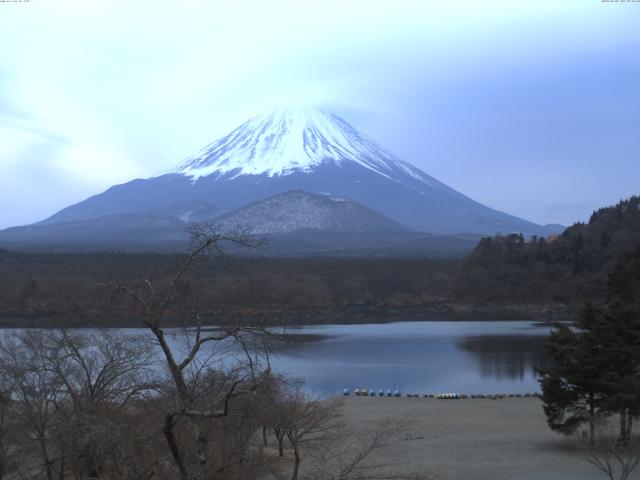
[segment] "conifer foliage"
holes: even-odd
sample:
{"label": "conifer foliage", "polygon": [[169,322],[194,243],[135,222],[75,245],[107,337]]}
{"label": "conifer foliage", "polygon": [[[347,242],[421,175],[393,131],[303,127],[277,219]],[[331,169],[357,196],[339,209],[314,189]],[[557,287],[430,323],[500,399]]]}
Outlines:
{"label": "conifer foliage", "polygon": [[[633,196],[614,205],[594,211],[587,223],[577,223],[569,227],[559,236],[525,238],[517,233],[504,236],[488,237],[481,240],[477,246],[463,261],[453,285],[453,295],[459,300],[482,302],[534,302],[581,303],[589,299],[600,301],[605,300],[607,289],[607,276],[616,270],[616,262],[621,270],[619,279],[625,283],[623,272],[630,275],[638,271],[638,255],[631,253],[640,240],[640,196]],[[637,266],[620,267],[620,260],[635,257]],[[636,292],[639,283],[636,279]]]}
{"label": "conifer foliage", "polygon": [[570,325],[558,324],[547,342],[555,366],[540,372],[540,382],[543,394],[543,406],[550,428],[564,434],[574,433],[582,424],[590,424],[590,438],[593,443],[596,421],[614,415],[619,415],[619,443],[626,444],[632,436],[633,420],[640,415],[640,307],[638,287],[640,283],[640,245],[634,252],[621,255],[609,278],[609,291],[606,303],[599,306],[587,305],[583,310],[582,316]]}

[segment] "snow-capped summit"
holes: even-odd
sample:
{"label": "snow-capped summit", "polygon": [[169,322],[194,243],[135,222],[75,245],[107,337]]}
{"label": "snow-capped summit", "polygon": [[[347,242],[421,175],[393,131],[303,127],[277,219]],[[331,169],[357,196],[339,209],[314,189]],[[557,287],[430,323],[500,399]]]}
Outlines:
{"label": "snow-capped summit", "polygon": [[387,178],[392,177],[394,172],[399,170],[428,183],[432,179],[413,166],[397,158],[337,115],[319,108],[287,108],[264,113],[249,120],[225,136],[208,145],[196,154],[189,157],[175,171],[197,179],[204,176],[229,174],[230,178],[242,175],[266,175],[270,177],[288,175],[298,172],[309,172],[323,164],[353,162]]}

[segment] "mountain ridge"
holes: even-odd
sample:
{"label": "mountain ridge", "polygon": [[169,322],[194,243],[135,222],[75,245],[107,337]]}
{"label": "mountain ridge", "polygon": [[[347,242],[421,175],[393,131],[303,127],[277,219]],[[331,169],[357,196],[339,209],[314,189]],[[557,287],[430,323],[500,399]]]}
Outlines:
{"label": "mountain ridge", "polygon": [[186,159],[170,173],[113,186],[103,192],[62,210],[37,224],[42,225],[93,220],[100,217],[116,215],[168,216],[185,221],[204,221],[227,214],[252,203],[289,191],[302,190],[314,195],[323,194],[350,199],[411,230],[438,235],[476,234],[480,235],[519,232],[528,235],[546,235],[560,230],[553,226],[544,226],[489,208],[456,191],[407,162],[399,159],[338,116],[324,110],[306,109],[295,111],[283,109],[256,116]]}

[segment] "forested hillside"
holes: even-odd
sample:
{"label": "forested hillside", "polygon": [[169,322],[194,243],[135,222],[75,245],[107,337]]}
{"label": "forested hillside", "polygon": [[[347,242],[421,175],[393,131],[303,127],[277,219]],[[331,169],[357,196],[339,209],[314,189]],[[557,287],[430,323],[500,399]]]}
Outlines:
{"label": "forested hillside", "polygon": [[516,234],[482,239],[474,251],[462,262],[452,293],[457,299],[478,302],[559,302],[568,303],[604,299],[607,286],[607,276],[620,256],[633,251],[640,242],[640,197],[634,196],[613,206],[600,209],[593,213],[588,223],[578,223],[568,228],[559,237],[525,239],[522,235]]}
{"label": "forested hillside", "polygon": [[[404,307],[412,309],[432,305],[438,308],[445,302],[458,265],[458,260],[395,258],[266,258],[228,257],[222,261],[213,259],[204,260],[195,265],[190,275],[184,277],[179,286],[181,302],[191,309],[215,316],[249,315],[269,321],[284,317],[307,318],[311,316],[321,321],[330,321],[334,318],[321,319],[338,311],[350,317],[364,315],[373,320],[375,315],[389,314],[389,309]],[[0,249],[0,320],[26,317],[58,319],[69,325],[98,321],[105,324],[117,324],[121,318],[131,317],[132,304],[123,297],[114,297],[111,291],[95,287],[99,282],[134,283],[143,291],[147,278],[160,283],[168,281],[182,259],[181,255],[110,252],[85,254],[12,252]]]}

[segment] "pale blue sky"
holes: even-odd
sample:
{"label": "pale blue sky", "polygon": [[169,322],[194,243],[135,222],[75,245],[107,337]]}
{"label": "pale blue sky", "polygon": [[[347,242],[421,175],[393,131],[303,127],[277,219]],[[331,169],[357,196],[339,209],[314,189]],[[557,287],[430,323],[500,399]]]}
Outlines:
{"label": "pale blue sky", "polygon": [[270,1],[138,0],[129,2],[66,0],[0,4],[0,228],[36,221],[119,182],[161,173],[254,114],[278,106],[302,103],[330,108],[401,157],[458,190],[487,205],[540,223],[585,221],[592,210],[640,191],[640,3],[607,3],[600,0],[408,1]]}

